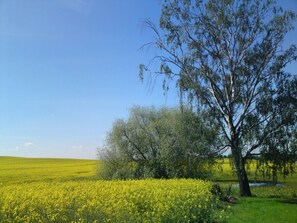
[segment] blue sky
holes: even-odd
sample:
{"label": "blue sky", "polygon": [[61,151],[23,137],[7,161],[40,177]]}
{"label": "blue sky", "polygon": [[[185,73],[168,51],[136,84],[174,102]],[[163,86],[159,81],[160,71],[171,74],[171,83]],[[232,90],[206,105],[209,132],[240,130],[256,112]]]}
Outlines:
{"label": "blue sky", "polygon": [[[164,97],[160,82],[153,88],[146,82],[142,84],[138,77],[138,65],[149,60],[154,54],[154,50],[146,51],[138,50],[142,45],[154,39],[153,34],[148,30],[142,30],[141,21],[146,18],[152,19],[157,25],[161,9],[159,0],[24,0],[0,0],[0,156],[51,157],[84,158],[96,158],[96,149],[103,144],[106,132],[111,129],[113,121],[118,118],[126,118],[130,107],[134,105],[153,105],[158,106],[163,105],[172,106],[178,104],[179,99],[174,89]],[[284,0],[283,6],[297,12],[297,0]],[[296,43],[297,35],[296,29],[287,39],[287,43]],[[289,69],[296,72],[296,65],[290,65]]]}

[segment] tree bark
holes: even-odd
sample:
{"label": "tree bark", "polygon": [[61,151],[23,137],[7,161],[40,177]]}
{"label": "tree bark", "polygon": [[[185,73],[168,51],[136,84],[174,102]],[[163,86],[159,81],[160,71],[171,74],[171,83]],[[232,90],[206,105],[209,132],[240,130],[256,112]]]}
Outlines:
{"label": "tree bark", "polygon": [[249,184],[249,182],[246,171],[243,163],[243,165],[240,164],[240,166],[236,165],[237,174],[239,185],[240,192],[240,196],[245,197],[250,197],[252,196]]}
{"label": "tree bark", "polygon": [[241,153],[241,149],[238,146],[238,140],[235,136],[235,138],[232,138],[233,143],[231,148],[233,159],[235,165],[238,181],[239,182],[240,196],[245,197],[250,197],[252,196],[249,184],[249,179],[248,181],[247,173],[245,167],[245,159],[242,155]]}

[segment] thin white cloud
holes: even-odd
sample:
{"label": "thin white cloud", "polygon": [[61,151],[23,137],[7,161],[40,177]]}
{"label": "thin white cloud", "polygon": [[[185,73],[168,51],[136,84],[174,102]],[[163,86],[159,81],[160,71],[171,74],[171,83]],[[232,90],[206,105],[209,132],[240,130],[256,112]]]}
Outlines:
{"label": "thin white cloud", "polygon": [[15,147],[15,151],[19,151],[25,149],[31,149],[35,148],[35,144],[32,142],[26,142],[20,145],[18,145]]}
{"label": "thin white cloud", "polygon": [[79,150],[85,149],[84,148],[84,146],[80,145],[78,146],[73,146],[72,149]]}
{"label": "thin white cloud", "polygon": [[24,147],[29,148],[30,148],[34,147],[34,143],[30,142],[26,142],[25,144],[24,142]]}

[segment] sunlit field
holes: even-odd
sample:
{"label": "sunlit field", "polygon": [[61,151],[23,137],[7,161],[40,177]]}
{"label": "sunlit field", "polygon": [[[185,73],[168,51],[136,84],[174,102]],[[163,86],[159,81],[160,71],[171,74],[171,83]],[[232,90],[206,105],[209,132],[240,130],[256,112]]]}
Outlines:
{"label": "sunlit field", "polygon": [[[251,189],[253,197],[249,198],[239,198],[236,204],[232,204],[225,214],[227,218],[224,222],[231,223],[290,223],[296,222],[297,216],[297,172],[284,178],[279,175],[278,182],[281,186],[278,187],[274,186],[252,186]],[[229,159],[225,159],[218,161],[221,163],[217,167],[212,179],[220,183],[222,187],[226,189],[231,187],[231,195],[239,197],[235,171],[231,169]],[[269,181],[269,178],[263,179],[261,175],[255,174],[256,166],[256,162],[252,161],[248,167],[248,174],[250,182]]]}
{"label": "sunlit field", "polygon": [[[96,173],[99,161],[91,160],[59,159],[39,159],[8,157],[0,157],[0,222],[55,222],[59,223],[68,222],[137,222],[225,222],[229,223],[236,222],[294,222],[297,217],[297,174],[287,177],[285,181],[279,180],[286,186],[280,187],[252,187],[253,198],[239,198],[235,205],[220,201],[211,192],[212,180],[219,182],[223,190],[231,186],[231,196],[238,196],[238,187],[236,181],[236,177],[231,168],[228,159],[224,159],[222,164],[215,172],[213,178],[208,181],[179,179],[171,180],[154,180],[104,181],[96,179]],[[250,176],[252,178],[252,168],[252,164]]]}
{"label": "sunlit field", "polygon": [[[218,181],[224,183],[229,183],[233,184],[237,182],[237,177],[235,171],[231,167],[229,158],[226,158],[222,159],[218,159],[217,164],[214,169],[214,173],[211,177],[210,179],[214,181]],[[250,182],[266,181],[270,181],[269,177],[263,178],[260,172],[256,173],[256,161],[250,161],[247,167],[247,171]],[[287,185],[296,186],[297,188],[297,173],[296,173],[288,175],[284,179],[282,175],[278,177],[278,181],[279,183],[283,183]],[[297,172],[297,167],[296,170]]]}
{"label": "sunlit field", "polygon": [[75,182],[45,183],[41,182],[35,183],[0,187],[0,222],[90,222],[194,222],[211,222],[216,218],[220,218],[220,213],[215,211],[217,202],[210,192],[210,188],[211,184],[203,181],[195,180],[151,180],[129,181],[90,181]]}
{"label": "sunlit field", "polygon": [[5,184],[36,182],[36,181],[71,180],[87,178],[94,177],[95,175],[98,161],[92,160],[66,159],[43,159],[29,158],[7,157],[0,157],[0,183]]}
{"label": "sunlit field", "polygon": [[224,208],[219,203],[218,199],[213,196],[210,191],[212,183],[199,180],[187,180],[183,179],[173,180],[149,180],[127,181],[104,181],[96,180],[95,176],[98,161],[61,159],[36,159],[1,157],[0,174],[0,222],[77,222],[176,222],[216,222],[224,218]]}

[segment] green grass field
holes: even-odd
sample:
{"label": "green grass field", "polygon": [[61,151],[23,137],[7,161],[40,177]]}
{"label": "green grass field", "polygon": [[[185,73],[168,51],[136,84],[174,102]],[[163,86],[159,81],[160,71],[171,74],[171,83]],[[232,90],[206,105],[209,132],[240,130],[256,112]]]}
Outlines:
{"label": "green grass field", "polygon": [[[49,222],[96,222],[94,217],[101,218],[101,222],[113,222],[104,219],[115,219],[119,222],[126,222],[124,215],[132,222],[177,222],[170,215],[180,210],[179,214],[190,222],[197,222],[198,218],[211,214],[206,211],[210,206],[207,190],[203,191],[205,198],[194,197],[186,193],[177,193],[183,188],[187,190],[196,190],[193,182],[185,180],[178,180],[165,182],[144,180],[129,184],[119,181],[111,181],[107,182],[97,181],[95,176],[99,161],[91,160],[65,159],[40,159],[32,158],[0,157],[0,207],[0,222],[41,222],[37,219]],[[253,198],[240,198],[236,204],[231,204],[228,209],[229,204],[224,204],[225,208],[209,219],[218,219],[222,217],[221,222],[232,223],[251,222],[272,223],[277,222],[292,223],[297,222],[297,173],[279,181],[287,186],[281,188],[271,187],[252,187]],[[236,185],[236,177],[230,168],[229,161],[225,158],[220,170],[218,169],[211,180],[219,182],[223,188],[232,185],[232,195],[238,196],[238,189]],[[114,193],[121,197],[123,203],[132,204],[130,211],[122,213],[119,200]],[[195,216],[183,209],[186,201],[193,207],[192,212],[196,209]],[[168,205],[169,199],[167,187],[174,192]],[[113,211],[102,203],[105,198],[108,205],[115,207]],[[37,208],[41,202],[48,209],[42,210]],[[155,195],[159,184],[163,189],[158,190],[159,196]],[[99,207],[107,212],[98,214]],[[163,211],[161,215],[155,214],[156,210]],[[117,188],[125,188],[121,194]],[[252,181],[254,176],[251,170],[250,178]],[[147,216],[146,221],[140,216]],[[74,215],[74,218],[67,218]],[[127,197],[129,193],[133,195]],[[96,211],[96,215],[91,214]]]}
{"label": "green grass field", "polygon": [[[239,201],[227,211],[228,218],[225,223],[293,223],[297,222],[297,172],[295,174],[288,176],[284,179],[280,176],[278,182],[285,185],[284,187],[273,187],[267,186],[255,187],[251,187],[253,197],[249,198],[239,198]],[[225,188],[232,186],[232,195],[239,197],[236,178],[236,174],[233,172],[228,159],[225,159],[221,161],[220,169],[219,167],[211,179],[218,182]],[[248,172],[250,182],[257,181],[263,181],[263,177],[254,175],[255,169],[255,164],[251,163]]]}

